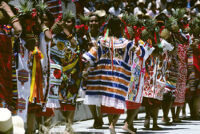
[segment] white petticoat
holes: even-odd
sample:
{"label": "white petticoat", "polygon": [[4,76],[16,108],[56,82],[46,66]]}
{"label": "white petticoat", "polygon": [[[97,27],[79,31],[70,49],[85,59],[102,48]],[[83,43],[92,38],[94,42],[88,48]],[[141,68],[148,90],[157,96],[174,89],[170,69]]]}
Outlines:
{"label": "white petticoat", "polygon": [[52,99],[48,98],[48,100],[46,104],[46,107],[49,108],[56,108],[54,109],[60,108],[60,104],[59,99]]}
{"label": "white petticoat", "polygon": [[120,100],[118,99],[105,96],[97,95],[85,95],[84,104],[87,105],[93,105],[100,106],[102,105],[108,107],[113,107],[117,109],[124,109],[124,110],[126,109],[126,105],[125,101]]}

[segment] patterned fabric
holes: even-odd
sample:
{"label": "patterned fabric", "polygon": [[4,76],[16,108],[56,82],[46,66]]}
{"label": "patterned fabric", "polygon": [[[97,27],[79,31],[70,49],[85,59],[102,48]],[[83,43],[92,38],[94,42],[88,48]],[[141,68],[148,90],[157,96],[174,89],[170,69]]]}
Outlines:
{"label": "patterned fabric", "polygon": [[13,90],[12,83],[12,46],[10,33],[11,31],[11,27],[9,26],[0,26],[0,61],[0,103],[2,103],[0,107],[5,107],[6,105],[11,106],[12,106],[12,99],[13,95],[12,90]]}
{"label": "patterned fabric", "polygon": [[63,11],[62,10],[62,5],[61,0],[45,0],[45,1],[48,6],[48,8],[50,11],[54,16],[56,18],[61,15],[62,15]]}
{"label": "patterned fabric", "polygon": [[74,105],[76,104],[76,100],[78,93],[78,89],[79,91],[81,77],[80,76],[81,71],[79,67],[79,54],[80,52],[78,43],[78,41],[76,46],[72,46],[72,44],[67,40],[65,36],[60,35],[56,35],[55,37],[54,35],[53,42],[51,43],[55,44],[51,49],[51,58],[53,62],[57,64],[62,66],[62,72],[63,78],[62,83],[60,87],[60,91],[61,103],[63,104],[67,104]]}
{"label": "patterned fabric", "polygon": [[[143,51],[142,57],[139,57],[135,54],[134,53],[132,68],[131,67],[132,72],[131,81],[129,87],[129,89],[127,101],[133,102],[135,102],[131,104],[129,103],[126,103],[131,105],[127,105],[127,109],[133,109],[131,108],[138,109],[141,104],[143,99],[143,91],[144,83],[145,67],[145,62],[151,54],[153,52],[154,48],[148,44],[140,40],[138,43],[139,43],[139,45]],[[137,105],[137,107],[133,106],[136,105]],[[140,105],[138,105],[139,103]]]}
{"label": "patterned fabric", "polygon": [[191,91],[195,91],[196,90],[195,87],[196,89],[195,80],[196,82],[195,73],[194,67],[193,54],[193,50],[192,46],[189,46],[187,53],[187,58],[188,56],[187,62],[187,66],[188,78],[187,83],[189,84],[189,88]]}
{"label": "patterned fabric", "polygon": [[[92,47],[90,51],[89,52],[84,54],[83,57],[88,60],[91,64],[96,66],[90,68],[88,76],[87,87],[85,99],[84,103],[88,105],[101,105],[105,107],[114,108],[119,110],[123,110],[126,108],[125,105],[125,99],[128,91],[128,87],[130,79],[131,73],[131,59],[130,61],[131,50],[133,46],[133,43],[123,38],[115,39],[117,38],[112,38],[110,37],[105,40],[103,37],[100,37],[98,43],[98,47]],[[104,108],[104,112],[111,112],[106,110],[108,108]]]}
{"label": "patterned fabric", "polygon": [[49,108],[60,108],[59,97],[59,88],[62,82],[62,67],[60,65],[51,63],[50,66],[50,87],[48,95],[46,107]]}
{"label": "patterned fabric", "polygon": [[[55,75],[62,72],[62,70],[61,66],[52,64],[50,62],[50,51],[51,41],[46,41],[44,32],[41,32],[40,35],[40,49],[42,53],[44,58],[41,60],[43,75],[43,87],[44,101],[46,102],[46,106],[45,104],[43,108],[42,106],[42,110],[40,114],[40,115],[51,116],[55,114],[50,109],[53,108],[60,108],[58,92],[59,90],[59,86],[61,85],[62,79],[61,75],[58,78],[58,75],[55,79]],[[51,112],[47,114],[48,111],[51,111]]]}
{"label": "patterned fabric", "polygon": [[18,68],[16,70],[17,85],[18,93],[18,110],[17,114],[23,118],[24,122],[27,122],[27,115],[28,103],[28,99],[30,95],[30,86],[31,80],[30,76],[31,76],[29,68],[29,63],[28,65],[29,59],[29,52],[26,48],[25,46],[26,42],[24,40],[20,39],[19,45],[19,51],[17,59],[18,57]]}
{"label": "patterned fabric", "polygon": [[169,93],[170,92],[171,93],[173,98],[175,97],[175,93],[177,80],[178,76],[178,58],[177,53],[177,49],[176,47],[172,54],[169,54],[167,66],[166,75],[166,88],[165,86],[166,92],[167,92]]}
{"label": "patterned fabric", "polygon": [[[152,57],[149,59],[148,70],[148,74],[146,74],[145,81],[143,96],[148,98],[152,98],[160,100],[164,99],[162,97],[164,96],[162,96],[164,92],[163,86],[164,87],[161,82],[161,80],[163,77],[161,70],[162,67],[158,67],[160,60],[156,57],[157,58]],[[158,79],[158,77],[159,75],[161,79]]]}
{"label": "patterned fabric", "polygon": [[156,57],[151,56],[147,64],[148,65],[147,67],[148,73],[146,73],[144,88],[144,97],[156,99],[162,101],[163,99],[163,95],[166,91],[166,72],[168,60],[168,51],[172,51],[174,48],[171,44],[164,40],[162,40],[161,43],[161,45],[163,52]]}
{"label": "patterned fabric", "polygon": [[198,79],[200,79],[200,59],[199,61],[200,57],[200,44],[198,44],[197,48],[194,49],[194,53],[193,57],[195,69],[195,74]]}
{"label": "patterned fabric", "polygon": [[186,62],[187,54],[187,44],[179,44],[178,47],[178,59],[179,57],[178,66],[178,78],[176,86],[175,99],[174,105],[176,106],[179,105],[183,105],[185,101],[186,84],[187,80],[187,66]]}
{"label": "patterned fabric", "polygon": [[13,97],[14,107],[15,105],[14,109],[17,110],[17,104],[18,94],[17,83],[16,70],[16,66],[13,58],[12,61],[12,79],[13,91],[12,89],[13,95]]}
{"label": "patterned fabric", "polygon": [[196,74],[194,62],[195,62],[194,56],[195,58],[195,46],[191,45],[190,45],[187,52],[187,58],[188,56],[187,63],[187,72],[188,70],[187,74],[188,73],[187,83],[186,96],[185,94],[186,98],[186,101],[191,101],[192,98],[196,96],[199,96],[200,95],[200,91],[198,87],[200,83],[200,81]]}

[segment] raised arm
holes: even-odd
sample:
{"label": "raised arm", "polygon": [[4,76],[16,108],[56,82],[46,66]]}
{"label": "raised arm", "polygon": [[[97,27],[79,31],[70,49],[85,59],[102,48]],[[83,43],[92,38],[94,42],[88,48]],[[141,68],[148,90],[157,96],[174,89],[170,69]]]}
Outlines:
{"label": "raised arm", "polygon": [[7,13],[10,18],[11,22],[11,23],[13,26],[15,34],[20,34],[22,32],[22,28],[18,18],[17,17],[13,12],[10,7],[6,2],[2,1],[0,7],[2,9]]}

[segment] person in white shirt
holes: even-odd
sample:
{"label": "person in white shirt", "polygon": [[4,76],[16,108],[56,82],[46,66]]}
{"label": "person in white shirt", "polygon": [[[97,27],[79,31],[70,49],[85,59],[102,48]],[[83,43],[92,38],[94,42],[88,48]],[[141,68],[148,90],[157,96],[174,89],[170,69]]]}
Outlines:
{"label": "person in white shirt", "polygon": [[112,15],[117,16],[121,14],[122,9],[120,7],[120,0],[116,0],[113,2],[113,6],[109,9],[109,13]]}
{"label": "person in white shirt", "polygon": [[171,17],[172,13],[176,10],[173,8],[173,2],[168,2],[167,5],[166,9],[161,12],[165,13],[168,17]]}
{"label": "person in white shirt", "polygon": [[150,8],[150,10],[146,13],[153,18],[159,14],[159,10],[157,10],[156,5],[155,1],[154,3],[153,1]]}
{"label": "person in white shirt", "polygon": [[139,0],[137,4],[138,6],[134,8],[134,15],[135,15],[140,11],[144,13],[145,15],[147,12],[147,10],[145,6],[145,0]]}

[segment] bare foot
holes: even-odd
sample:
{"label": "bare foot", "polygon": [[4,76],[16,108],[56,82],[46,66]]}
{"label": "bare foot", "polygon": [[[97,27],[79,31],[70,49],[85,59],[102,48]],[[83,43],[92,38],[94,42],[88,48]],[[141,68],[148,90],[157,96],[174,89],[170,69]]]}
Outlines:
{"label": "bare foot", "polygon": [[137,134],[135,132],[130,129],[129,130],[128,123],[126,121],[125,124],[122,128],[124,130],[130,133],[131,134]]}
{"label": "bare foot", "polygon": [[112,124],[109,126],[110,132],[110,134],[116,134],[114,126]]}

